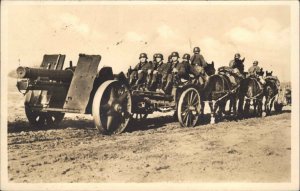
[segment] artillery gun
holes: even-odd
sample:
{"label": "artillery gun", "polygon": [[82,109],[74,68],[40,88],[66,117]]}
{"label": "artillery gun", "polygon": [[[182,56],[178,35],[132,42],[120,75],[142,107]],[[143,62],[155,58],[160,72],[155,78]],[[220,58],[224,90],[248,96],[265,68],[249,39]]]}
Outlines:
{"label": "artillery gun", "polygon": [[17,72],[18,78],[17,89],[25,95],[25,112],[31,126],[51,126],[56,125],[63,120],[65,113],[71,113],[92,114],[94,119],[95,126],[104,134],[120,133],[124,131],[130,120],[143,119],[155,111],[163,112],[173,110],[177,112],[177,116],[181,126],[188,127],[196,125],[200,112],[200,99],[199,88],[193,84],[189,84],[173,87],[172,95],[168,95],[154,92],[147,92],[139,90],[132,90],[124,73],[114,74],[111,67],[102,67],[98,72],[98,67],[101,60],[101,55],[90,55],[80,54],[78,62],[76,66],[71,65],[63,70],[65,55],[57,54],[53,55],[44,55],[40,68],[18,67]]}

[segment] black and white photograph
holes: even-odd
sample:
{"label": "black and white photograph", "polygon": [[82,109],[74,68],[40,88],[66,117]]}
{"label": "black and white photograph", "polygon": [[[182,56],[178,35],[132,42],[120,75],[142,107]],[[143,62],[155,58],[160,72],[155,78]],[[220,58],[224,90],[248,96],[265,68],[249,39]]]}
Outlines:
{"label": "black and white photograph", "polygon": [[1,1],[1,190],[299,190],[299,1],[293,1],[8,1]]}

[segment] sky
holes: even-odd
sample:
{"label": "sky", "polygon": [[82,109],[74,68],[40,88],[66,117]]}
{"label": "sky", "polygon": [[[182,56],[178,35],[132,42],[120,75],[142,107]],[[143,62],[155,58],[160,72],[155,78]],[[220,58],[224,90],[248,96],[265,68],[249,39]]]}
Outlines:
{"label": "sky", "polygon": [[258,60],[260,66],[278,76],[281,81],[290,81],[291,69],[291,34],[290,7],[286,5],[234,5],[170,4],[143,5],[139,4],[125,5],[50,5],[41,3],[37,5],[23,4],[16,5],[7,3],[2,7],[5,11],[3,18],[6,23],[2,29],[2,36],[5,40],[5,53],[8,63],[0,63],[10,70],[15,70],[19,65],[32,66],[40,65],[43,54],[66,54],[65,68],[68,64],[69,60],[73,60],[73,65],[77,63],[79,53],[92,54],[100,54],[102,58],[100,66],[111,66],[116,74],[121,71],[126,72],[129,66],[135,66],[138,62],[138,57],[141,52],[146,52],[151,60],[154,53],[163,53],[165,58],[173,51],[178,51],[181,56],[185,53],[191,53],[194,46],[200,46],[202,54],[207,62],[214,62],[216,67],[227,65],[237,51],[245,58],[245,68],[248,69],[252,64],[254,60]]}

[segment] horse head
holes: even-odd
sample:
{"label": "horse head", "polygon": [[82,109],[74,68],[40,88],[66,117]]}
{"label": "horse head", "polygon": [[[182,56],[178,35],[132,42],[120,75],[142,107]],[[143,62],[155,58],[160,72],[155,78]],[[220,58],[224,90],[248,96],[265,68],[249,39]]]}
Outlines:
{"label": "horse head", "polygon": [[205,73],[209,76],[213,75],[214,73],[215,75],[216,70],[214,66],[214,64],[213,60],[211,64],[208,64],[208,62],[205,68],[204,66]]}
{"label": "horse head", "polygon": [[270,72],[266,71],[266,76],[272,76],[273,71]]}
{"label": "horse head", "polygon": [[262,68],[257,72],[255,73],[259,76],[263,76],[265,72],[264,73],[263,68]]}

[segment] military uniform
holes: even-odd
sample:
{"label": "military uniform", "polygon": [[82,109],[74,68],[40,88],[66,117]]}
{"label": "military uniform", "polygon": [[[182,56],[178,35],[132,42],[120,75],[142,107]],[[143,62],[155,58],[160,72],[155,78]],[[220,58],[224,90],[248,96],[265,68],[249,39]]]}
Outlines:
{"label": "military uniform", "polygon": [[242,75],[244,72],[244,66],[243,61],[244,63],[245,58],[241,60],[240,59],[238,60],[231,60],[229,64],[229,68],[230,67],[233,69],[237,68]]}
{"label": "military uniform", "polygon": [[243,74],[244,72],[244,64],[243,64],[245,60],[245,58],[241,59],[240,58],[240,54],[238,53],[236,54],[235,55],[234,60],[231,60],[229,64],[229,67],[233,69],[236,69],[234,68],[238,69],[240,74]]}
{"label": "military uniform", "polygon": [[203,82],[204,78],[206,78],[205,70],[204,69],[207,65],[206,61],[205,61],[203,56],[200,53],[200,49],[199,47],[195,47],[193,50],[194,54],[191,58],[191,64],[197,72],[201,74],[203,79],[200,79],[201,83],[205,83]]}
{"label": "military uniform", "polygon": [[206,67],[206,64],[207,66],[205,59],[204,61],[204,57],[200,54],[196,53],[191,57],[191,63],[193,66],[197,66]]}
{"label": "military uniform", "polygon": [[[183,58],[185,58],[185,56],[187,56],[186,60],[182,61],[181,63],[177,60],[178,61],[173,61],[171,64],[170,70],[167,79],[167,83],[165,89],[167,93],[169,93],[173,84],[174,79],[176,76],[180,79],[190,80],[190,74],[195,75],[193,76],[198,77],[199,75],[199,73],[193,68],[189,62],[189,55],[185,54]],[[173,52],[172,55],[173,58],[174,56],[179,58],[179,56],[177,52]]]}
{"label": "military uniform", "polygon": [[[168,73],[170,70],[171,63],[163,63],[163,55],[161,54],[156,54],[156,56],[154,60],[155,62],[154,67],[154,71],[153,69],[151,81],[149,88],[152,90],[155,90],[158,86],[159,84],[161,89],[162,87],[162,90],[167,82],[167,79]],[[158,62],[156,62],[156,58],[160,58],[162,59]]]}
{"label": "military uniform", "polygon": [[176,68],[178,71],[178,77],[181,78],[186,79],[184,80],[189,80],[190,78],[190,74],[195,75],[193,76],[198,77],[199,75],[199,74],[195,69],[195,68],[190,65],[188,61],[183,61],[177,65]]}
{"label": "military uniform", "polygon": [[249,75],[251,76],[256,75],[256,73],[260,71],[261,68],[258,66],[258,61],[254,61],[253,66],[251,66],[248,70]]}
{"label": "military uniform", "polygon": [[[148,72],[149,71],[153,70],[153,63],[146,60],[144,61],[146,62],[141,62],[141,61],[135,66],[133,70],[131,70],[130,79],[130,85],[133,85],[135,83],[136,85],[141,84],[146,82],[146,80]],[[148,59],[147,58],[147,55],[145,53],[141,53],[139,59],[144,58]]]}

